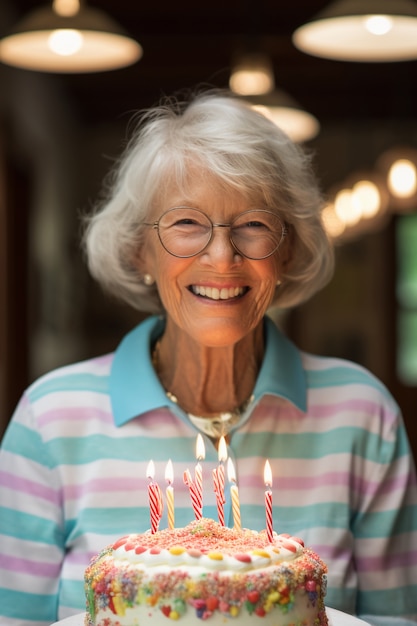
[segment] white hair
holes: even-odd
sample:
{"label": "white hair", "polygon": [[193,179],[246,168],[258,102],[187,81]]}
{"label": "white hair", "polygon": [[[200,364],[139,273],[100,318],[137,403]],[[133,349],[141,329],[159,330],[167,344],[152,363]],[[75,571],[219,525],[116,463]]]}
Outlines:
{"label": "white hair", "polygon": [[281,286],[276,290],[273,306],[284,308],[295,306],[313,295],[331,279],[334,265],[333,249],[321,220],[323,201],[313,170],[310,156],[305,149],[294,143],[274,124],[241,100],[223,92],[202,92],[185,101],[174,98],[167,99],[159,105],[143,112],[124,153],[110,173],[107,195],[88,219],[84,238],[90,272],[106,290],[144,312],[162,312],[162,306],[155,286],[145,285],[134,260],[143,241],[145,223],[163,182],[174,178],[178,185],[185,185],[191,164],[196,165],[231,191],[237,191],[245,197],[261,200],[268,209],[276,211],[289,229],[291,251],[289,263],[284,267]]}

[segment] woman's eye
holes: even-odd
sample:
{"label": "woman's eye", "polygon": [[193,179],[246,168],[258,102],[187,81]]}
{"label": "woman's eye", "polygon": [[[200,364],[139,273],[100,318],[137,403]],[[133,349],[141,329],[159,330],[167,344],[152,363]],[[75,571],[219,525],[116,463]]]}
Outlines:
{"label": "woman's eye", "polygon": [[248,228],[259,229],[263,228],[267,228],[269,227],[265,224],[259,221],[249,221],[251,222],[247,222],[244,226]]}
{"label": "woman's eye", "polygon": [[174,226],[179,225],[187,225],[192,224],[192,225],[197,223],[196,221],[190,218],[183,218],[179,220],[178,220],[173,224]]}
{"label": "woman's eye", "polygon": [[192,228],[196,229],[207,228],[207,224],[202,223],[199,221],[193,218],[182,218],[177,220],[171,224],[171,228],[185,228],[189,229]]}

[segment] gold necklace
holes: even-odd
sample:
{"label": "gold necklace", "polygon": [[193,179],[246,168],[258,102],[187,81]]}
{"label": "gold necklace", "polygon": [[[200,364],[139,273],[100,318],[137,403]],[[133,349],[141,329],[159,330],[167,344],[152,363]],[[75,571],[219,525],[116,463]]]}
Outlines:
{"label": "gold necklace", "polygon": [[[233,426],[237,424],[254,398],[253,393],[248,399],[247,399],[238,407],[230,411],[221,412],[213,416],[200,416],[187,412],[186,413],[191,422],[202,432],[213,439],[217,439],[228,434]],[[152,364],[158,376],[159,364],[159,348],[160,342],[159,339],[156,343],[152,352]],[[174,403],[179,405],[177,397],[169,390],[165,390],[166,396]]]}

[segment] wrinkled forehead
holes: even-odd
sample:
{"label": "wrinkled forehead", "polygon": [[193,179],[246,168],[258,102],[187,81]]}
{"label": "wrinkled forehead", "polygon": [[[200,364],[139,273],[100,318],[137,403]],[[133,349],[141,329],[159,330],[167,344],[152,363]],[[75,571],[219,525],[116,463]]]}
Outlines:
{"label": "wrinkled forehead", "polygon": [[242,202],[253,204],[254,206],[267,204],[265,196],[261,187],[249,185],[246,178],[230,175],[228,178],[212,171],[204,162],[194,163],[187,161],[180,167],[172,166],[165,171],[160,184],[156,190],[151,207],[152,214],[159,212],[180,204],[201,207],[208,202],[210,198],[221,196],[224,200],[235,203]]}

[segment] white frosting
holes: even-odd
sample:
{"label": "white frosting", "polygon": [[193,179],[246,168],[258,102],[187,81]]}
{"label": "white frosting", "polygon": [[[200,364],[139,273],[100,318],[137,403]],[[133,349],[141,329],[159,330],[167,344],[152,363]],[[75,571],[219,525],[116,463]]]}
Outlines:
{"label": "white frosting", "polygon": [[86,571],[87,607],[86,626],[142,626],[149,622],[159,626],[169,626],[170,621],[179,620],[180,626],[196,626],[199,620],[208,620],[208,626],[228,626],[232,620],[240,626],[251,626],[260,619],[260,626],[327,626],[323,600],[325,589],[325,566],[315,554],[305,549],[301,540],[286,534],[274,534],[272,543],[268,542],[266,535],[247,530],[236,532],[231,529],[221,528],[209,519],[199,524],[191,524],[189,528],[161,532],[153,536],[132,534],[122,538],[102,552]]}
{"label": "white frosting", "polygon": [[[181,548],[161,549],[156,552],[151,548],[137,554],[131,545],[137,535],[131,535],[126,538],[126,543],[117,547],[113,552],[113,558],[123,561],[125,560],[133,564],[143,564],[146,568],[166,565],[170,568],[182,566],[193,568],[202,568],[210,570],[245,571],[265,568],[286,561],[291,561],[302,554],[303,547],[296,538],[280,535],[274,535],[274,543],[259,549],[248,550],[241,553],[250,557],[250,561],[241,560],[234,555],[214,551],[195,555],[195,551],[190,551]],[[292,550],[285,546],[289,544],[293,546]]]}

